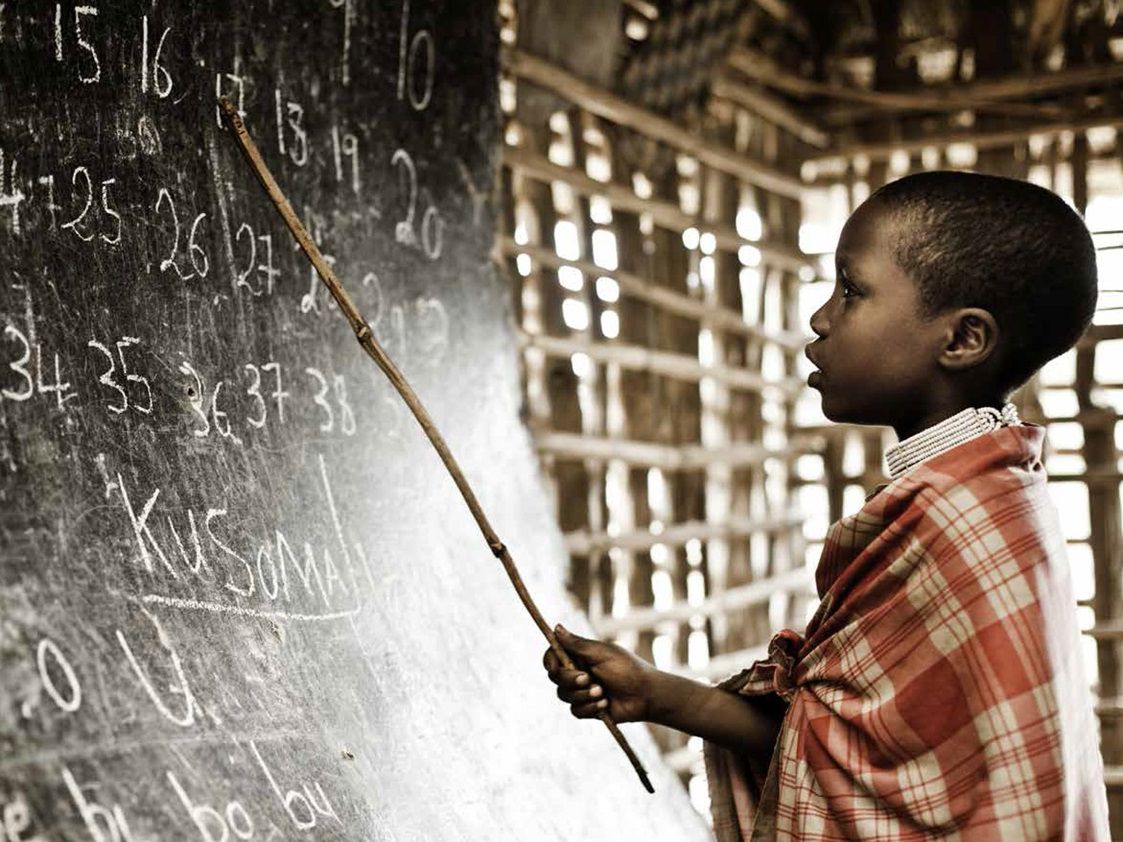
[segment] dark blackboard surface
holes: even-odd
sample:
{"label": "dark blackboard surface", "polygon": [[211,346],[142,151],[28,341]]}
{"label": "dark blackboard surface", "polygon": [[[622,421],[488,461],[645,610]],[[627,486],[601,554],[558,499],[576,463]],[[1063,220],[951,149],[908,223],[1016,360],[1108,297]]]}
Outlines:
{"label": "dark blackboard surface", "polygon": [[237,101],[269,164],[386,347],[427,402],[549,620],[583,628],[560,584],[564,554],[519,410],[516,356],[503,283],[489,263],[498,134],[496,9],[486,1],[0,3],[0,688],[0,840],[314,839],[703,839],[706,833],[640,725],[623,726],[651,770],[659,795],[648,796],[602,726],[573,720],[540,671],[543,644],[428,443],[377,369],[365,358],[217,120],[216,93]]}

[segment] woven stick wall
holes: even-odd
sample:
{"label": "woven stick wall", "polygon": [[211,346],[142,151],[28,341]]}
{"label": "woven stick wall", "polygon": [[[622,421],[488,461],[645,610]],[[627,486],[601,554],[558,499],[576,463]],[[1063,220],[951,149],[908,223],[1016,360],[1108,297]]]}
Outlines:
{"label": "woven stick wall", "polygon": [[[1032,133],[979,119],[977,152],[960,131],[910,145],[908,117],[826,156],[827,133],[780,98],[729,76],[728,69],[746,66],[746,51],[733,45],[726,70],[712,73],[712,98],[668,104],[668,90],[698,91],[691,79],[678,78],[644,93],[636,66],[681,69],[682,63],[644,55],[621,76],[627,97],[609,92],[613,68],[602,60],[578,73],[558,66],[572,57],[552,28],[553,61],[529,51],[512,2],[502,2],[506,54],[503,99],[508,121],[503,159],[504,224],[497,247],[511,278],[513,307],[522,337],[527,416],[558,500],[558,518],[571,554],[568,585],[601,636],[627,646],[664,669],[715,681],[763,657],[768,638],[779,627],[802,628],[816,604],[812,577],[828,524],[855,510],[873,487],[885,481],[883,451],[896,440],[890,429],[801,420],[819,399],[805,384],[801,350],[812,337],[806,319],[830,292],[819,260],[798,250],[803,209],[830,205],[844,218],[875,186],[912,170],[949,166],[1028,177],[1071,196],[1081,212],[1098,187],[1086,177],[1102,157],[1118,172],[1121,146],[1088,143],[1108,120]],[[1096,647],[1094,687],[1099,696],[1109,785],[1123,786],[1119,646],[1123,631],[1119,449],[1123,380],[1107,376],[1102,350],[1123,340],[1123,327],[1098,319],[1075,350],[1011,396],[1023,418],[1047,426],[1046,464],[1063,516],[1079,508],[1090,529],[1068,541],[1073,565],[1093,569],[1094,587],[1079,595],[1083,627]],[[652,725],[656,738],[704,816],[707,797],[699,741]],[[603,2],[575,15],[607,14],[619,28],[619,6]],[[1123,246],[1123,233],[1103,232],[1096,239],[1105,249]],[[1123,301],[1101,297],[1104,314]],[[1119,280],[1104,279],[1103,289],[1123,288]],[[714,15],[728,12],[730,4],[714,2]]]}
{"label": "woven stick wall", "polygon": [[[791,403],[804,386],[795,362],[806,341],[798,321],[796,287],[812,268],[798,251],[800,162],[791,133],[733,108],[694,132],[523,52],[513,51],[506,64],[515,88],[504,156],[507,221],[498,247],[508,259],[515,309],[522,333],[529,422],[557,494],[559,520],[571,552],[570,587],[602,637],[615,639],[665,669],[715,680],[760,656],[773,626],[804,624],[814,594],[800,518],[792,500],[792,465],[800,455],[822,448],[825,438],[793,431]],[[695,796],[705,792],[700,747],[677,732],[655,726],[656,738]],[[562,105],[545,125],[516,118],[517,97],[533,84],[560,95]]]}

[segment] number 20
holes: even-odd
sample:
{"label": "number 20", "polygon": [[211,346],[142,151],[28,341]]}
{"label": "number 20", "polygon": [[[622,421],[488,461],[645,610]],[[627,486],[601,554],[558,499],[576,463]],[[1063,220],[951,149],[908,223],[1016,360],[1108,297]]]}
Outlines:
{"label": "number 20", "polygon": [[[395,224],[395,239],[400,243],[410,246],[418,245],[418,238],[415,229],[415,219],[418,196],[417,170],[412,158],[406,150],[399,148],[394,153],[391,160],[392,166],[401,165],[405,172],[408,185],[408,198],[405,218]],[[442,250],[444,221],[435,207],[430,203],[422,213],[421,234],[421,248],[428,257],[433,260],[439,258]]]}

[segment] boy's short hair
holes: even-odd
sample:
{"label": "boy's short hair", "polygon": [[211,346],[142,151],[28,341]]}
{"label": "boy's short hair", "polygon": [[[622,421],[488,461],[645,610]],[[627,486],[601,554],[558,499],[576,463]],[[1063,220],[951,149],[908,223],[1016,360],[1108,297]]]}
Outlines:
{"label": "boy's short hair", "polygon": [[919,285],[920,316],[928,320],[952,308],[979,307],[992,313],[1003,335],[1001,351],[1004,361],[994,384],[1004,396],[1022,385],[1049,361],[1073,347],[1093,320],[1098,296],[1096,253],[1089,231],[1076,211],[1052,191],[1022,180],[979,173],[944,170],[915,173],[885,184],[870,196],[903,223],[894,249],[897,262]]}

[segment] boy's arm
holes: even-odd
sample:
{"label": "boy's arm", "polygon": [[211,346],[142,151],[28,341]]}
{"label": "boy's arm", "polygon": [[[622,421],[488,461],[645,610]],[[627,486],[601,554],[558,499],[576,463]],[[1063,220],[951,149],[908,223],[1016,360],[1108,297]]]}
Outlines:
{"label": "boy's arm", "polygon": [[651,678],[650,706],[648,720],[706,739],[728,748],[747,752],[767,762],[775,746],[786,705],[778,696],[750,697],[671,673],[656,670]]}
{"label": "boy's arm", "polygon": [[592,718],[607,710],[617,722],[652,721],[750,755],[766,765],[773,751],[787,704],[777,695],[748,696],[660,670],[619,645],[573,634],[559,625],[555,629],[558,641],[574,658],[576,669],[564,668],[551,648],[544,651],[543,664],[551,680],[558,686],[558,698],[571,705],[571,711],[576,718]]}

